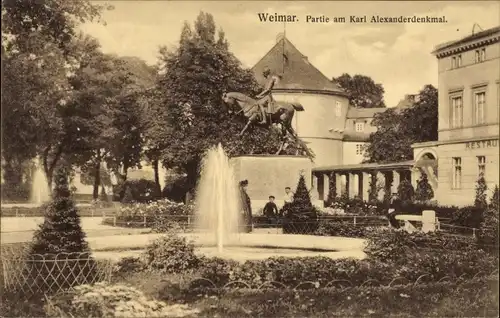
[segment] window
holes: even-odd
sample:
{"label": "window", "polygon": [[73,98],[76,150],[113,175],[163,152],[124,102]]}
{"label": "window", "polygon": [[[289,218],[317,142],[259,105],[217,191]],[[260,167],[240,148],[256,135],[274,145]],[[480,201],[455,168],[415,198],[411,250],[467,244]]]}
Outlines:
{"label": "window", "polygon": [[362,144],[356,144],[356,155],[363,155],[364,149]]}
{"label": "window", "polygon": [[455,189],[460,189],[461,187],[462,170],[461,169],[461,158],[457,157],[454,157],[452,162],[453,177],[452,180],[452,188]]}
{"label": "window", "polygon": [[479,156],[477,157],[478,163],[478,174],[479,176],[483,175],[484,177],[486,170],[485,172],[486,165],[486,161],[485,156]]}
{"label": "window", "polygon": [[461,127],[462,125],[463,120],[462,119],[463,115],[462,98],[461,96],[451,97],[451,127],[454,128]]}
{"label": "window", "polygon": [[339,117],[341,116],[342,106],[341,108],[341,103],[338,101],[336,101],[335,110],[336,116]]}
{"label": "window", "polygon": [[478,92],[474,94],[474,120],[475,124],[484,124],[485,122],[485,100],[486,94],[483,90],[483,92]]}
{"label": "window", "polygon": [[355,128],[356,132],[363,132],[364,130],[364,122],[356,122],[355,124]]}
{"label": "window", "polygon": [[462,66],[462,59],[461,55],[458,55],[457,58],[457,68]]}
{"label": "window", "polygon": [[451,62],[451,68],[453,69],[457,67],[456,64],[457,66],[456,61],[456,57],[452,57]]}
{"label": "window", "polygon": [[483,49],[477,50],[475,52],[475,62],[477,63],[484,62],[486,58],[485,54],[486,49],[485,48],[481,48]]}

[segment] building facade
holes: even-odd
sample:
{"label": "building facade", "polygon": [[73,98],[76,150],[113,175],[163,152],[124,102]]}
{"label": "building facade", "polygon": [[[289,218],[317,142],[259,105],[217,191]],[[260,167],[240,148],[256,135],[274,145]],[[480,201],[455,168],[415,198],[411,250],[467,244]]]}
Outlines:
{"label": "building facade", "polygon": [[461,206],[474,203],[475,187],[480,173],[483,173],[490,190],[499,183],[499,125],[500,91],[500,27],[490,29],[479,32],[462,39],[437,46],[434,52],[438,62],[438,83],[439,105],[438,140],[434,142],[428,142],[413,145],[415,160],[432,159],[437,161],[437,171],[433,177],[436,181],[435,197],[440,204]]}

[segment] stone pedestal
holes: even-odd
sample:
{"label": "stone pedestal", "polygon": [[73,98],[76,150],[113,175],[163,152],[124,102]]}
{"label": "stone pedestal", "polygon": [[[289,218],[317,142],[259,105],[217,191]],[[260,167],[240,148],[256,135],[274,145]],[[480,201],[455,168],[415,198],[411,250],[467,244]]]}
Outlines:
{"label": "stone pedestal", "polygon": [[422,232],[426,233],[430,232],[434,232],[436,229],[436,218],[435,211],[431,210],[426,210],[422,211]]}
{"label": "stone pedestal", "polygon": [[[272,195],[276,197],[275,203],[280,207],[284,204],[285,187],[290,187],[293,192],[295,192],[301,172],[305,179],[306,186],[311,190],[312,163],[307,157],[297,156],[251,155],[253,156],[246,156],[234,157],[230,159],[230,164],[233,166],[236,182],[247,179],[249,183],[247,192],[252,202],[252,213],[257,216],[268,200],[268,196]],[[312,195],[313,204],[318,204],[317,200]]]}

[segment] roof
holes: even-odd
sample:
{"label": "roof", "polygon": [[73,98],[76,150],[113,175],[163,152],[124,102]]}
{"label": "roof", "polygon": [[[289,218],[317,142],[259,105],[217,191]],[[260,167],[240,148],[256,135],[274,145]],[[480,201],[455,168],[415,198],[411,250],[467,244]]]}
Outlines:
{"label": "roof", "polygon": [[459,39],[460,40],[449,41],[439,45],[437,45],[432,53],[436,54],[439,50],[440,51],[459,45],[479,39],[487,37],[495,34],[496,33],[500,33],[500,26],[499,26],[492,28],[472,34],[463,38]]}
{"label": "roof", "polygon": [[308,61],[307,57],[302,54],[286,37],[282,37],[252,69],[259,84],[264,85],[266,81],[262,74],[264,69],[267,67],[273,72],[282,76],[282,77],[275,89],[290,90],[299,90],[327,92],[339,94],[347,94],[338,85],[329,79]]}
{"label": "roof", "polygon": [[371,133],[361,132],[354,132],[350,131],[352,132],[345,132],[343,135],[343,136],[342,140],[348,142],[366,142],[369,140],[370,134]]}
{"label": "roof", "polygon": [[359,108],[350,106],[347,113],[347,117],[348,119],[359,118],[373,118],[376,113],[381,113],[385,112],[388,108]]}
{"label": "roof", "polygon": [[391,163],[386,163],[382,164],[376,163],[354,164],[350,165],[340,165],[330,166],[316,167],[311,170],[314,172],[320,172],[343,171],[370,171],[387,170],[391,170],[397,168],[406,168],[413,167],[415,163],[412,159],[408,161],[397,162]]}

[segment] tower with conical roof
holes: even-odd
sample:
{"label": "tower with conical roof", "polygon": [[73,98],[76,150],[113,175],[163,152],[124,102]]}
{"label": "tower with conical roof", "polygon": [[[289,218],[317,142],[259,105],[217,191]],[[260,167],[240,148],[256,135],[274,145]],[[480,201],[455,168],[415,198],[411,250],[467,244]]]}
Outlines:
{"label": "tower with conical roof", "polygon": [[273,93],[274,98],[279,101],[293,101],[300,102],[305,108],[305,112],[297,112],[294,119],[293,125],[298,135],[315,153],[315,166],[342,164],[342,136],[349,104],[347,94],[335,83],[330,80],[314,66],[309,62],[308,58],[297,49],[283,33],[277,38],[277,42],[252,69],[259,84],[264,85],[266,81],[262,73],[265,68],[269,68],[274,73],[282,76]]}

